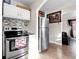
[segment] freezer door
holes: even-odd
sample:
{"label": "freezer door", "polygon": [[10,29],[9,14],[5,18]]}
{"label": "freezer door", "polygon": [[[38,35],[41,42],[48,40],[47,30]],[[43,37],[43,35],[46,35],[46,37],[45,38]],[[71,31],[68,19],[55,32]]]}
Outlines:
{"label": "freezer door", "polygon": [[48,19],[44,17],[38,17],[38,27],[49,27],[49,19]]}
{"label": "freezer door", "polygon": [[47,49],[48,48],[49,40],[49,29],[47,28],[41,28],[42,32],[40,33],[42,33],[41,38],[42,45],[41,43],[42,46],[41,48],[42,50],[42,51]]}
{"label": "freezer door", "polygon": [[42,25],[42,17],[38,17],[38,27],[40,28]]}
{"label": "freezer door", "polygon": [[48,19],[44,17],[43,17],[41,21],[42,25],[41,23],[41,27],[49,27],[49,19]]}

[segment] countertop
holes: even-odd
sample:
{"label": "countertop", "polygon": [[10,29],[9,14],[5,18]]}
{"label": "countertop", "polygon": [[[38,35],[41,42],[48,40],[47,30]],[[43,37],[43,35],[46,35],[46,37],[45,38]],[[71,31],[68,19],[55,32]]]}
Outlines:
{"label": "countertop", "polygon": [[28,33],[28,35],[35,35],[35,33]]}

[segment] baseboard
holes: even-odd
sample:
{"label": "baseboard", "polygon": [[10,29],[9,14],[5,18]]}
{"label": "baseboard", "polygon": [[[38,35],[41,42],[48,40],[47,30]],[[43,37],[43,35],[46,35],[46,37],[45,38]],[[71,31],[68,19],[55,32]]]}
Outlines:
{"label": "baseboard", "polygon": [[48,43],[53,43],[58,45],[62,45],[62,43],[54,42],[55,41],[51,41]]}

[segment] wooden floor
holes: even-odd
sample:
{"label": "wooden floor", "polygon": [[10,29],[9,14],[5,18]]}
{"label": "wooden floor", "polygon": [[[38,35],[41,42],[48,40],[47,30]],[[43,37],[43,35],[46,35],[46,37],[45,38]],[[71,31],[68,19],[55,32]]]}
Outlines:
{"label": "wooden floor", "polygon": [[76,59],[76,47],[75,43],[71,43],[71,45],[69,46],[65,45],[59,46],[61,45],[52,44],[51,43],[49,47],[48,50],[41,53],[39,58],[37,59]]}
{"label": "wooden floor", "polygon": [[[36,56],[33,54],[31,58],[28,58],[28,59],[76,59],[76,45],[75,42],[71,42],[71,44],[70,45],[57,45],[57,44],[50,44],[48,50],[44,51],[42,53],[38,54]],[[36,57],[36,58],[35,58]]]}

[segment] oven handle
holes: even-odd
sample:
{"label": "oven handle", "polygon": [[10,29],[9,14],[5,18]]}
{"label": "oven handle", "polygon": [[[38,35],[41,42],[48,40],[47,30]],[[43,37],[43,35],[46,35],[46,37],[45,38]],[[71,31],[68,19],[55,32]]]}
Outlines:
{"label": "oven handle", "polygon": [[11,41],[16,39],[7,39],[7,41]]}
{"label": "oven handle", "polygon": [[[16,40],[16,38],[6,38],[8,42],[9,41]],[[27,36],[27,40],[29,37],[30,36]]]}

